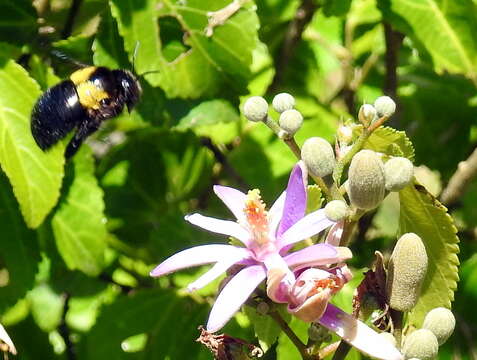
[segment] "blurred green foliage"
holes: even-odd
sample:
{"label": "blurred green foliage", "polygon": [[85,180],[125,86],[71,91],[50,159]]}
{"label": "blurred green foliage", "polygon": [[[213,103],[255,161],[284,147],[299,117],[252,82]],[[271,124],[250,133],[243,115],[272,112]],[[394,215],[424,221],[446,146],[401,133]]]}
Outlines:
{"label": "blurred green foliage", "polygon": [[[296,137],[300,146],[309,136],[321,136],[333,142],[337,126],[355,116],[360,105],[386,93],[395,98],[399,108],[390,125],[407,134],[384,127],[375,133],[364,147],[414,160],[424,175],[419,180],[430,187],[444,188],[459,162],[469,155],[476,145],[477,25],[477,4],[470,0],[268,0],[244,1],[239,10],[207,33],[209,12],[220,10],[230,2],[226,0],[1,0],[0,9],[0,322],[5,325],[19,351],[18,359],[209,359],[208,351],[194,342],[199,334],[197,327],[205,322],[216,290],[212,286],[190,296],[181,290],[198,272],[188,271],[156,281],[147,275],[153,266],[180,249],[208,242],[225,242],[223,238],[197,230],[183,222],[183,215],[196,211],[223,218],[224,206],[213,196],[212,185],[219,183],[245,190],[258,187],[269,205],[285,187],[287,176],[296,159],[287,147],[263,124],[249,124],[238,111],[247,96],[262,95],[269,101],[279,91],[293,94],[306,121]],[[433,197],[410,188],[401,193],[401,219],[398,226],[399,203],[395,198],[361,221],[356,240],[352,245],[354,269],[362,269],[372,264],[374,249],[389,253],[398,232],[413,231],[438,240],[426,243],[435,261],[429,291],[410,318],[418,326],[424,310],[437,305],[449,306],[454,297],[458,329],[440,354],[441,358],[470,358],[477,335],[477,319],[473,308],[477,297],[476,236],[475,207],[476,189],[473,183],[467,197],[457,200],[451,209],[457,220],[457,229]],[[144,95],[133,112],[107,121],[72,160],[64,162],[65,140],[46,153],[37,148],[30,131],[30,110],[41,92],[65,78],[78,67],[77,62],[133,70],[140,80]],[[230,322],[223,331],[258,344],[251,321],[263,347],[269,349],[266,358],[291,359],[299,356],[290,340],[250,308]],[[461,240],[461,282],[456,293],[457,242],[456,229]],[[290,326],[306,340],[307,326],[294,319]],[[353,290],[342,292],[337,302],[350,305]],[[439,173],[437,185],[425,167]],[[351,351],[349,358],[360,358],[359,354]]]}

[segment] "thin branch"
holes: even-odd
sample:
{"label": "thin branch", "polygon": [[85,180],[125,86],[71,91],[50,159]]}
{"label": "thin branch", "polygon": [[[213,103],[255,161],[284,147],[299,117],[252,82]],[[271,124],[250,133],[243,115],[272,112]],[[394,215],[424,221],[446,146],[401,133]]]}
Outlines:
{"label": "thin branch", "polygon": [[441,195],[441,200],[445,205],[449,206],[455,204],[461,197],[471,182],[477,174],[477,147],[466,160],[459,162],[457,169],[450,179],[446,187],[443,191]]}
{"label": "thin branch", "polygon": [[75,20],[78,14],[79,10],[82,0],[72,0],[72,3],[63,29],[61,33],[62,40],[63,39],[65,39],[69,37],[72,33],[73,28]]}
{"label": "thin branch", "polygon": [[345,359],[348,353],[351,349],[351,346],[347,343],[345,341],[341,340],[333,356],[332,360],[341,360]]}
{"label": "thin branch", "polygon": [[217,146],[215,146],[210,138],[206,137],[202,137],[201,140],[202,145],[208,148],[213,154],[216,160],[221,164],[223,168],[226,172],[243,190],[250,189],[250,187],[237,171],[231,166],[226,157]]}
{"label": "thin branch", "polygon": [[76,353],[72,342],[70,336],[70,330],[66,322],[66,316],[69,309],[69,302],[71,295],[65,292],[65,297],[61,323],[59,326],[58,330],[60,334],[63,338],[65,343],[66,351],[66,355],[68,360],[76,360]]}
{"label": "thin branch", "polygon": [[384,87],[384,93],[391,97],[395,99],[396,98],[398,82],[397,72],[398,60],[398,54],[404,38],[404,34],[401,33],[392,29],[388,23],[384,23],[384,28],[386,48],[385,59],[386,71]]}
{"label": "thin branch", "polygon": [[297,336],[282,317],[278,311],[275,310],[268,313],[273,319],[280,327],[296,347],[300,353],[303,359],[314,359],[308,352],[306,346]]}
{"label": "thin branch", "polygon": [[304,30],[311,20],[318,6],[316,5],[314,0],[303,0],[300,6],[297,10],[294,18],[289,25],[281,48],[276,59],[276,69],[274,78],[268,90],[273,93],[278,88],[282,81],[284,73],[290,62],[293,56],[298,43],[302,36]]}

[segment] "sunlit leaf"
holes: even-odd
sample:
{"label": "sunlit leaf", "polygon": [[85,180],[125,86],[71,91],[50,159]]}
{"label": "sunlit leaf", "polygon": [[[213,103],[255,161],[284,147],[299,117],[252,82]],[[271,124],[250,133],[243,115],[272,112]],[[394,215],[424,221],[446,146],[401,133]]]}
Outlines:
{"label": "sunlit leaf", "polygon": [[35,228],[39,226],[58,200],[63,174],[64,159],[62,146],[54,146],[49,152],[43,152],[36,144],[31,134],[30,125],[30,112],[37,98],[40,94],[38,85],[31,79],[23,68],[11,60],[0,59],[0,121],[0,135],[2,139],[0,143],[0,161],[3,171],[7,174],[18,202],[25,221],[30,228]]}
{"label": "sunlit leaf", "polygon": [[477,28],[477,20],[474,15],[477,11],[477,4],[470,0],[455,1],[435,0],[408,0],[386,1],[380,0],[384,12],[385,18],[403,32],[416,39],[424,46],[431,55],[435,68],[439,71],[446,70],[453,73],[462,73],[476,80],[477,48],[474,39]]}
{"label": "sunlit leaf", "polygon": [[52,220],[52,225],[58,249],[65,262],[70,269],[78,269],[90,275],[97,275],[102,269],[104,262],[105,241],[107,236],[104,212],[103,192],[94,175],[94,165],[91,150],[84,144],[73,160],[74,172],[74,178],[65,197],[59,207]]}
{"label": "sunlit leaf", "polygon": [[372,133],[364,145],[364,148],[387,154],[387,155],[405,157],[411,160],[414,160],[414,150],[413,146],[405,132],[396,130],[389,127],[380,127]]}

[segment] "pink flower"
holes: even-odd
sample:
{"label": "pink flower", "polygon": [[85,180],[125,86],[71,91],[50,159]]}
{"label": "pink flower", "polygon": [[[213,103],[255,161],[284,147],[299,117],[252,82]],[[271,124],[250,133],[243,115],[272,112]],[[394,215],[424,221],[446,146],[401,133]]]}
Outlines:
{"label": "pink flower", "polygon": [[[289,249],[298,242],[316,234],[331,226],[334,222],[325,217],[323,209],[305,215],[307,195],[306,190],[306,172],[300,163],[294,167],[290,176],[287,188],[267,212],[258,190],[252,190],[246,194],[233,188],[215,185],[214,191],[236,217],[237,221],[224,220],[208,217],[196,213],[184,217],[187,221],[204,229],[238,239],[245,247],[216,244],[199,246],[184,250],[168,258],[151,271],[151,276],[162,276],[186,268],[211,263],[215,263],[211,269],[188,286],[188,291],[194,291],[204,286],[225,272],[233,265],[243,265],[242,269],[230,279],[218,296],[209,316],[207,327],[208,332],[214,332],[222,328],[247,299],[255,289],[267,276],[270,271],[280,271],[283,275],[280,286],[286,287],[295,282],[295,277],[291,269],[296,270],[309,267],[337,263],[343,260],[342,252],[335,247],[327,244],[317,244],[295,252],[288,254]],[[288,299],[272,299],[286,303]]]}

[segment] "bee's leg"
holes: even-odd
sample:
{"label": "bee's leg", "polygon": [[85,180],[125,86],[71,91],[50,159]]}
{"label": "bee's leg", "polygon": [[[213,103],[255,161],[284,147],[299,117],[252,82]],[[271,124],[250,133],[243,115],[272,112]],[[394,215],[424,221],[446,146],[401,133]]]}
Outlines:
{"label": "bee's leg", "polygon": [[101,122],[88,119],[81,123],[78,127],[76,132],[73,137],[70,141],[65,151],[65,156],[67,159],[72,157],[76,153],[83,142],[86,138],[97,130],[98,130]]}

